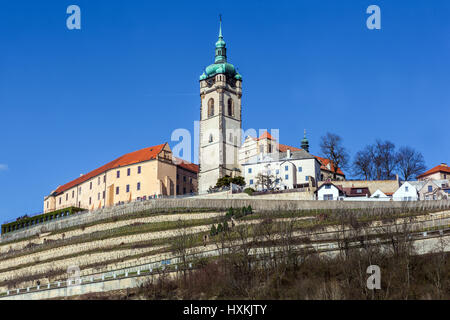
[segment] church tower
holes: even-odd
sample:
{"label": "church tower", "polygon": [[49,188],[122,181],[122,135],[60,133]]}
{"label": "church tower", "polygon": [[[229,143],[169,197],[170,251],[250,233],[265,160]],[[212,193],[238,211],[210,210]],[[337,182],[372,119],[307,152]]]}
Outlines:
{"label": "church tower", "polygon": [[200,193],[206,192],[210,187],[214,187],[218,179],[226,175],[233,176],[239,171],[238,152],[241,142],[241,112],[242,78],[233,65],[227,62],[227,52],[226,45],[222,35],[222,23],[220,19],[219,36],[215,46],[215,62],[208,66],[200,77],[200,96],[201,100],[200,117],[199,161],[200,165],[198,188]]}

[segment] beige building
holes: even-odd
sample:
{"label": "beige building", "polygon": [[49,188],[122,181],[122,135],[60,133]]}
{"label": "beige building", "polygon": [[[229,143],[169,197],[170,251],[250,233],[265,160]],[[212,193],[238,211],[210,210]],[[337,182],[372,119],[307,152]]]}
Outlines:
{"label": "beige building", "polygon": [[441,164],[433,168],[418,176],[417,179],[421,181],[432,179],[430,180],[444,180],[449,179],[450,181],[450,167],[445,163],[441,163]]}
{"label": "beige building", "polygon": [[[146,148],[126,154],[78,178],[59,187],[44,198],[44,213],[73,206],[91,210],[126,202],[154,197],[175,195],[177,180],[177,166],[185,167],[190,165],[195,166],[184,161],[183,164],[173,161],[171,149],[168,144],[164,144]],[[191,185],[186,190],[195,190],[197,181],[194,173],[188,181]]]}

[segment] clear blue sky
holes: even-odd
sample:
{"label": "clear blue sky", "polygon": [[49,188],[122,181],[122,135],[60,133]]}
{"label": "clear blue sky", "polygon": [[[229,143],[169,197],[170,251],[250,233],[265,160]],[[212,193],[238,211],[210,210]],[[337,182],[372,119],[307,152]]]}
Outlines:
{"label": "clear blue sky", "polygon": [[[223,14],[223,30],[230,62],[237,66],[243,77],[243,128],[279,128],[281,143],[299,146],[304,127],[308,132],[312,153],[319,154],[319,138],[328,131],[341,135],[352,156],[366,144],[378,138],[392,140],[397,146],[410,145],[423,153],[428,168],[450,160],[449,135],[450,71],[450,0],[418,1],[358,1],[354,0],[288,1],[129,1],[78,0],[31,1],[16,0],[0,2],[0,222],[18,216],[42,211],[43,197],[57,187],[127,152],[168,141],[175,128],[193,129],[193,122],[199,118],[199,77],[204,67],[213,62],[214,44],[217,39],[219,13]],[[82,28],[79,32],[66,29],[66,9],[71,3],[81,6]],[[373,3],[381,7],[381,30],[367,30],[365,9]]]}

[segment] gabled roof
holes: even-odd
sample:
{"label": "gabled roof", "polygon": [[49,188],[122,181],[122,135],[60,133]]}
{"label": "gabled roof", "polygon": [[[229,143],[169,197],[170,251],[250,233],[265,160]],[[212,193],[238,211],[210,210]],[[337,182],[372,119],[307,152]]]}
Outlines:
{"label": "gabled roof", "polygon": [[265,131],[258,139],[258,140],[267,139],[274,140],[272,136],[267,132],[269,131]]}
{"label": "gabled roof", "polygon": [[58,187],[53,193],[55,194],[59,194],[70,189],[103,173],[109,170],[120,167],[134,164],[154,159],[156,159],[159,153],[163,150],[167,143],[166,143],[155,146],[149,147],[126,154],[96,169],[88,173],[83,175],[78,178]]}
{"label": "gabled roof", "polygon": [[433,168],[418,176],[417,177],[417,178],[421,178],[432,174],[440,172],[445,173],[449,173],[450,175],[450,167],[448,167],[446,163],[443,163]]}
{"label": "gabled roof", "polygon": [[173,157],[173,163],[182,168],[192,172],[197,173],[199,172],[199,165],[191,163],[183,159]]}

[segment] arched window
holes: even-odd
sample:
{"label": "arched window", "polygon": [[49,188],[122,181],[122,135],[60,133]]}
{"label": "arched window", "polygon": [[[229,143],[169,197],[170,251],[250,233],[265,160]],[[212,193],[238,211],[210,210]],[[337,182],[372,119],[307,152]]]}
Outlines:
{"label": "arched window", "polygon": [[234,116],[234,107],[233,102],[231,98],[229,98],[228,101],[228,115],[230,116]]}
{"label": "arched window", "polygon": [[209,99],[208,104],[208,117],[210,117],[214,115],[214,101],[211,97],[211,99]]}

